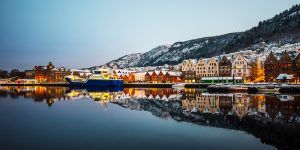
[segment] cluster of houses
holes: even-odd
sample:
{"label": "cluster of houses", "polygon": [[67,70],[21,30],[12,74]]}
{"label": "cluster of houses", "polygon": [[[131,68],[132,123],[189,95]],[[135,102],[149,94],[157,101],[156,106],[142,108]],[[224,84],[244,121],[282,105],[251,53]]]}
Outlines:
{"label": "cluster of houses", "polygon": [[[188,83],[231,83],[254,82],[267,82],[288,81],[292,83],[300,83],[300,55],[299,51],[292,55],[287,51],[283,51],[279,53],[270,52],[263,55],[257,55],[249,51],[242,51],[237,53],[225,54],[210,58],[192,59],[184,60],[179,66],[180,68],[175,69],[169,66],[157,69],[157,67],[151,69],[147,68],[131,69],[130,68],[124,69],[116,69],[110,70],[113,78],[123,79],[125,83],[177,83],[181,82]],[[72,74],[83,77],[87,77],[92,74],[90,70],[70,70],[63,67],[57,69],[51,62],[46,66],[35,66],[33,70],[25,70],[26,79],[32,79],[38,82],[65,82],[65,76]]]}
{"label": "cluster of houses", "polygon": [[124,80],[125,83],[175,83],[182,82],[181,77],[181,72],[173,71],[159,70],[161,71],[153,70],[154,71],[139,72],[124,70],[115,70],[114,73],[115,75],[113,76],[118,76],[119,78]]}
{"label": "cluster of houses", "polygon": [[246,115],[255,114],[255,112],[263,112],[269,115],[265,115],[271,118],[269,119],[275,120],[279,118],[283,119],[287,121],[292,121],[293,117],[293,109],[298,106],[298,102],[293,100],[299,98],[299,96],[288,96],[284,95],[280,96],[276,95],[251,95],[238,93],[230,94],[217,94],[201,93],[201,91],[186,89],[181,98],[182,102],[182,107],[185,111],[190,112],[210,113],[217,114],[235,114],[237,117],[242,118],[246,116]]}
{"label": "cluster of houses", "polygon": [[276,57],[273,52],[270,53],[267,58],[264,65],[265,75],[265,81],[269,81],[271,82],[275,81],[279,79],[295,81],[299,81],[300,79],[300,54],[299,54],[294,58],[292,58],[285,50],[280,57]]}
{"label": "cluster of houses", "polygon": [[251,61],[240,54],[236,54],[238,55],[234,57],[236,58],[224,56],[222,57],[214,57],[206,59],[199,59],[198,61],[194,59],[184,60],[182,64],[182,77],[184,82],[188,83],[201,82],[203,78],[212,77],[236,77],[236,78],[240,77],[244,77],[244,79],[246,79],[251,76],[251,67],[250,63]]}
{"label": "cluster of houses", "polygon": [[274,82],[287,79],[293,82],[300,82],[300,54],[293,58],[289,55],[287,51],[283,51],[277,59],[272,52],[268,55],[265,61],[262,61],[259,56],[254,59],[248,58],[243,55],[239,53],[230,56],[226,55],[204,59],[199,59],[198,61],[194,59],[184,60],[182,63],[182,78],[183,82],[190,83],[199,83],[203,82],[208,79],[214,82],[213,80],[222,81],[223,78],[227,80],[229,79],[233,80],[238,79],[244,82]]}
{"label": "cluster of houses", "polygon": [[65,76],[72,74],[70,70],[63,67],[60,67],[58,68],[53,65],[52,62],[49,62],[48,65],[44,66],[34,66],[33,70],[25,70],[25,78],[27,79],[31,79],[35,81],[36,82],[64,82],[65,80]]}

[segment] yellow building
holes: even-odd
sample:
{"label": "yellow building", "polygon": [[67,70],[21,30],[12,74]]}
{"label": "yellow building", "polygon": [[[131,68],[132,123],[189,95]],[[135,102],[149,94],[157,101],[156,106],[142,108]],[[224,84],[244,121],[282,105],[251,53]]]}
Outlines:
{"label": "yellow building", "polygon": [[194,92],[195,96],[191,96],[187,97],[182,100],[182,108],[187,111],[192,112],[210,113],[220,113],[220,107],[219,109],[220,104],[220,100],[218,95],[213,94],[199,93],[195,93]]}
{"label": "yellow building", "polygon": [[194,83],[196,79],[195,73],[196,69],[196,64],[197,60],[193,59],[187,59],[189,60],[184,60],[181,67],[183,81],[187,83]]}
{"label": "yellow building", "polygon": [[197,81],[200,81],[202,77],[215,77],[219,76],[219,64],[217,60],[218,59],[212,58],[208,59],[201,59],[197,62],[196,67],[196,75]]}

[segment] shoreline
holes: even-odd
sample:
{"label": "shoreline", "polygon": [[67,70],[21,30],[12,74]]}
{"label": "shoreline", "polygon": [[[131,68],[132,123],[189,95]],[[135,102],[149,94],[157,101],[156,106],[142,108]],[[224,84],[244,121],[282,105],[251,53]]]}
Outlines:
{"label": "shoreline", "polygon": [[[124,86],[122,87],[129,88],[172,88],[173,85],[176,85],[176,83],[124,83]],[[52,86],[69,87],[73,87],[73,86],[67,83],[26,83],[2,83],[0,86]],[[184,88],[207,88],[208,86],[207,84],[195,83],[191,84],[185,84]]]}
{"label": "shoreline", "polygon": [[[243,87],[243,89],[237,88],[231,88],[235,86],[221,85],[215,86],[217,85],[208,86],[211,84],[195,83],[184,83],[184,85],[177,88],[182,88],[182,89],[186,88],[199,89],[206,89],[211,93],[232,93],[236,92],[249,93],[283,93],[281,94],[288,93],[300,93],[300,85],[290,85],[278,87],[277,90],[267,89],[266,88],[264,92],[261,92],[265,89],[260,87],[262,87],[262,85],[250,84],[252,85],[237,85],[237,87]],[[124,83],[124,88],[173,88],[172,86],[177,84],[175,83]],[[0,86],[47,86],[70,87],[75,87],[67,83],[17,83],[2,83]],[[81,87],[84,88],[86,87]]]}

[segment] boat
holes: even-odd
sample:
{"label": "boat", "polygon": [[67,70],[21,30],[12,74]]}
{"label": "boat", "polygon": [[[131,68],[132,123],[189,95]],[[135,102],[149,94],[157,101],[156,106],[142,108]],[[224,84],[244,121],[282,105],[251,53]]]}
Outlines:
{"label": "boat", "polygon": [[258,92],[261,93],[279,93],[279,88],[258,88]]}
{"label": "boat", "polygon": [[179,89],[184,89],[185,87],[185,83],[180,83],[172,85],[172,88]]}
{"label": "boat", "polygon": [[89,87],[123,87],[123,80],[118,78],[113,78],[110,74],[108,69],[101,69],[97,70],[93,70],[91,75],[90,75],[86,78],[84,78],[72,75],[68,76],[65,77],[66,81],[72,86]]}

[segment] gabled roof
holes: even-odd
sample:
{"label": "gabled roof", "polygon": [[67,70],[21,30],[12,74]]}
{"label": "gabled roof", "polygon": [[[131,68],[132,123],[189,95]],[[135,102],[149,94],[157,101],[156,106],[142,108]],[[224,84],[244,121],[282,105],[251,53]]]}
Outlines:
{"label": "gabled roof", "polygon": [[154,71],[157,76],[161,71]]}
{"label": "gabled roof", "polygon": [[248,62],[249,64],[250,60],[246,59],[244,56],[239,53],[238,53],[234,59],[233,58],[233,62],[240,56],[241,57],[247,62]]}
{"label": "gabled roof", "polygon": [[267,56],[266,61],[267,63],[267,61],[272,59],[273,60],[279,61],[278,60],[275,56],[272,51],[271,51],[269,55]]}
{"label": "gabled roof", "polygon": [[231,63],[231,61],[225,56],[223,56],[219,62],[220,63],[222,61]]}
{"label": "gabled roof", "polygon": [[285,79],[290,80],[293,78],[293,75],[283,74],[279,74],[281,75],[277,75],[279,76],[275,79],[280,80],[281,80]]}
{"label": "gabled roof", "polygon": [[288,51],[284,51],[279,61],[288,61],[292,62],[293,60],[292,59],[287,52]]}
{"label": "gabled roof", "polygon": [[298,60],[299,58],[300,60],[300,53],[295,57],[294,61]]}

